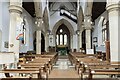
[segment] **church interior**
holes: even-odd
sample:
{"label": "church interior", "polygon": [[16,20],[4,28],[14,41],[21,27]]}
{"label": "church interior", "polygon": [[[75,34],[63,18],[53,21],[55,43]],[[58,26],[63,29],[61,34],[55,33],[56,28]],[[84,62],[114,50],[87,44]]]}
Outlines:
{"label": "church interior", "polygon": [[29,80],[37,79],[38,80],[95,80],[120,80],[120,48],[119,50],[120,44],[120,4],[120,0],[0,0],[0,58],[0,80]]}

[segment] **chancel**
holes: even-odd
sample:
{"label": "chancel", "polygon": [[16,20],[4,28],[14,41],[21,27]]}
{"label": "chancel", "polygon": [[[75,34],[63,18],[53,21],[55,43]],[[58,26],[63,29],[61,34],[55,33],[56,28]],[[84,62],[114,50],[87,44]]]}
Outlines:
{"label": "chancel", "polygon": [[120,43],[119,38],[120,40],[120,0],[0,0],[0,16],[1,14],[0,21],[0,80],[9,80],[30,79],[28,80],[37,79],[48,80],[50,79],[61,80],[65,79],[74,80],[120,80],[120,48],[119,50]]}

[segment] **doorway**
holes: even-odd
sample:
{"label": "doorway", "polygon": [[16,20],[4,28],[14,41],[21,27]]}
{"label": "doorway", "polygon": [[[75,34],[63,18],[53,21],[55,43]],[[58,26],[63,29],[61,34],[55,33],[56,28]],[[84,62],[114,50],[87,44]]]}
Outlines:
{"label": "doorway", "polygon": [[82,47],[85,51],[86,53],[86,34],[85,29],[82,33]]}
{"label": "doorway", "polygon": [[45,52],[45,39],[43,34],[41,32],[41,52]]}
{"label": "doorway", "polygon": [[[41,33],[41,52],[45,52],[45,39],[43,33]],[[35,34],[34,37],[35,35],[33,43],[34,47],[34,51],[36,51],[36,32],[33,34]]]}

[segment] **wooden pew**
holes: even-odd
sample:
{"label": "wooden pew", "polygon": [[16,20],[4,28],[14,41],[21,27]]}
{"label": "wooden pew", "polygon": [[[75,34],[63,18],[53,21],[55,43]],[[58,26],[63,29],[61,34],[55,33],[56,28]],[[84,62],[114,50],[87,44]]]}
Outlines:
{"label": "wooden pew", "polygon": [[[79,70],[78,69],[81,63],[87,64],[95,64],[96,62],[96,65],[99,61],[99,64],[103,64],[103,62],[99,59],[95,58],[97,57],[92,57],[88,56],[87,57],[81,58],[77,58],[76,56],[75,60],[76,58],[75,69],[75,70]],[[91,63],[91,62],[92,62],[93,63]],[[106,65],[106,62],[105,63]]]}
{"label": "wooden pew", "polygon": [[28,57],[29,58],[30,57],[29,61],[25,61],[24,64],[26,64],[26,62],[29,63],[45,63],[51,71],[52,69],[52,67],[56,61],[57,59],[57,55],[59,54],[53,53],[49,53],[51,54],[46,53],[48,54],[42,54],[44,55],[39,54],[31,55],[26,55],[23,57],[27,58]]}
{"label": "wooden pew", "polygon": [[[89,60],[85,59],[81,59],[82,62],[83,60],[82,64],[80,64],[78,71],[78,72],[80,75],[82,79],[84,74],[85,76],[87,73],[88,77],[88,78],[92,79],[92,76],[95,75],[116,75],[117,73],[117,76],[119,72],[119,76],[120,75],[119,71],[120,73],[120,71],[115,69],[120,69],[120,65],[111,65],[109,62],[105,61],[99,61],[99,58],[98,60],[94,59],[87,59]],[[95,71],[97,73],[94,73],[94,69]]]}
{"label": "wooden pew", "polygon": [[[94,58],[79,58],[76,66],[78,67],[76,68],[79,74],[80,69],[78,68],[81,68],[81,65],[85,66],[84,65],[89,67],[90,66],[100,66],[105,65],[103,66],[109,65],[111,64],[107,61],[101,61],[100,59]],[[84,67],[82,67],[82,68],[83,68]]]}
{"label": "wooden pew", "polygon": [[52,65],[55,61],[56,63],[57,57],[58,54],[54,53],[49,53],[51,54],[48,53],[46,54],[42,54],[44,55],[39,54],[29,55],[24,55],[23,58],[25,60],[24,63],[27,61],[31,61],[33,59],[42,57],[40,58],[50,58],[51,60]]}
{"label": "wooden pew", "polygon": [[[81,77],[81,79],[83,79],[83,75],[86,74],[88,75],[88,79],[91,80],[89,79],[93,79],[93,75],[100,75],[98,74],[102,75],[100,74],[107,75],[112,75],[110,74],[115,75],[113,74],[117,75],[116,74],[118,75],[118,72],[120,75],[120,71],[115,70],[118,69],[120,69],[120,66],[116,65],[111,65],[110,62],[106,61],[102,61],[102,60],[97,58],[99,58],[99,55],[94,54],[90,55],[88,54],[84,54],[76,53],[78,54],[73,53],[69,55],[71,56],[70,57],[74,58],[75,62],[75,68],[78,72]],[[95,74],[94,72],[95,69]]]}
{"label": "wooden pew", "polygon": [[[96,75],[107,75],[111,76],[110,78],[112,79],[112,74],[113,75],[120,75],[120,70],[112,69],[93,69],[91,70],[90,68],[88,73],[81,73],[84,74],[88,74],[88,79],[90,80],[94,79],[93,76]],[[103,78],[105,78],[104,76]],[[109,80],[109,78],[107,79]],[[117,80],[117,78],[115,79]]]}
{"label": "wooden pew", "polygon": [[46,72],[49,74],[52,68],[52,64],[49,62],[51,62],[51,58],[45,58],[37,57],[37,60],[36,58],[31,61],[29,61],[25,64],[21,64],[21,66],[27,68],[25,67],[30,68],[36,67],[36,68],[40,66],[44,66],[45,67],[44,70]]}
{"label": "wooden pew", "polygon": [[92,57],[99,58],[97,57],[101,55],[95,54],[86,54],[79,52],[72,52],[71,54],[70,52],[68,56],[72,64],[75,63],[76,64],[78,59],[81,58]]}
{"label": "wooden pew", "polygon": [[[25,58],[29,58],[30,56],[30,59],[26,59],[26,61],[24,61],[25,64],[27,60],[30,61],[31,61],[37,58],[43,58],[41,59],[45,58],[45,59],[49,58],[52,64],[53,64],[56,54],[52,55],[45,55],[38,54],[34,55],[26,55],[22,57]],[[43,60],[42,59],[42,61],[43,61]]]}
{"label": "wooden pew", "polygon": [[[19,70],[23,70],[23,69],[26,70],[34,70],[32,71],[36,70],[34,71],[39,71],[39,77],[42,78],[42,76],[41,76],[43,72],[46,72],[47,74],[47,69],[46,69],[48,65],[49,67],[49,62],[50,64],[54,64],[53,63],[57,56],[57,54],[49,54],[51,55],[45,54],[47,55],[27,55],[23,56],[24,60],[27,56],[29,58],[30,56],[29,62],[28,60],[26,64],[26,62],[22,64],[20,64],[21,66]],[[16,72],[12,70],[9,71],[11,72],[14,73],[12,72],[18,73],[22,73],[22,71],[21,72],[16,69]],[[26,71],[28,72],[24,71],[23,73],[33,73],[29,71],[30,72]],[[7,71],[2,71],[2,73],[7,73]],[[48,74],[47,75],[48,77]]]}
{"label": "wooden pew", "polygon": [[48,63],[49,62],[44,61],[46,62],[41,62],[41,59],[39,63],[39,59],[37,62],[33,61],[35,62],[31,61],[30,62],[25,64],[21,64],[21,68],[41,68],[42,71],[41,72],[45,74],[46,74],[47,77],[50,72],[50,67]]}
{"label": "wooden pew", "polygon": [[6,70],[1,70],[0,73],[8,73],[9,76],[9,73],[21,73],[24,74],[22,73],[27,74],[36,74],[37,76],[37,78],[41,78],[41,74],[39,69],[4,69]]}

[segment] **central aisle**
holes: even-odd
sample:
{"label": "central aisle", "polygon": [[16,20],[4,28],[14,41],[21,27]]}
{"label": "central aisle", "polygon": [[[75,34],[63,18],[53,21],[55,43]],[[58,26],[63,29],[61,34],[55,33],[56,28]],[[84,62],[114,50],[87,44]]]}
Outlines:
{"label": "central aisle", "polygon": [[59,58],[55,65],[54,64],[53,69],[48,77],[49,78],[77,78],[78,80],[79,76],[75,70],[74,66],[71,66],[71,65],[70,61],[66,58],[67,59],[62,58],[64,59]]}

